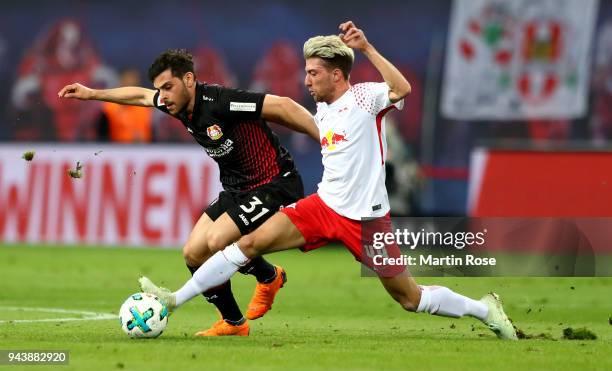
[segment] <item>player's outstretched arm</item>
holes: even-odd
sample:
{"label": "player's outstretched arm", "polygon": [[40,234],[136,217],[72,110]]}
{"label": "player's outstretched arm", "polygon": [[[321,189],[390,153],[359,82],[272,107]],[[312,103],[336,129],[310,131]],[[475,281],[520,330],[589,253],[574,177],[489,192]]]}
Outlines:
{"label": "player's outstretched arm", "polygon": [[154,105],[153,101],[156,91],[140,87],[123,87],[111,89],[92,89],[78,83],[73,83],[62,88],[58,93],[59,98],[68,98],[84,100],[94,100],[103,101],[127,105],[132,105],[150,107]]}
{"label": "player's outstretched arm", "polygon": [[278,123],[291,129],[308,135],[318,143],[320,139],[318,129],[311,114],[305,108],[294,101],[290,98],[267,94],[264,99],[261,116],[266,120]]}
{"label": "player's outstretched arm", "polygon": [[385,58],[375,49],[373,45],[369,43],[363,31],[357,28],[352,21],[348,21],[341,24],[339,28],[342,32],[339,36],[346,45],[354,49],[360,50],[370,61],[381,74],[383,78],[389,87],[389,98],[391,102],[396,102],[400,100],[410,93],[411,87],[409,83],[397,68]]}

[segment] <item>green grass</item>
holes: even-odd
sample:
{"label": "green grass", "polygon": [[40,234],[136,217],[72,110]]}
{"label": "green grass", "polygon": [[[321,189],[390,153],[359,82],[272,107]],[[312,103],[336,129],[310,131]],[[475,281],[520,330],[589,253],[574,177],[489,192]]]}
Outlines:
{"label": "green grass", "polygon": [[[170,319],[169,326],[160,338],[152,340],[135,340],[127,338],[121,331],[117,320],[58,322],[0,323],[0,349],[66,349],[70,351],[70,364],[59,369],[144,369],[148,370],[227,369],[257,370],[336,369],[352,370],[367,369],[413,369],[417,370],[466,369],[490,370],[543,369],[559,370],[612,369],[612,327],[608,322],[612,312],[612,278],[423,278],[418,281],[427,284],[440,284],[476,298],[491,290],[497,291],[504,299],[506,311],[521,329],[532,334],[547,333],[557,340],[522,340],[518,342],[501,342],[480,323],[472,319],[451,319],[405,312],[389,298],[376,278],[361,278],[359,267],[343,249],[324,248],[308,254],[293,251],[271,255],[270,260],[287,268],[289,281],[279,295],[272,312],[260,320],[251,322],[251,336],[247,338],[194,338],[193,333],[208,326],[216,320],[214,308],[199,297],[180,309]],[[33,319],[66,317],[57,313],[19,312],[2,309],[11,306],[57,308],[116,313],[123,300],[137,289],[137,276],[145,274],[171,288],[178,288],[189,276],[178,250],[12,246],[0,248],[0,320]],[[242,307],[248,302],[254,283],[254,278],[240,275],[233,280],[234,290]],[[593,341],[562,340],[562,329],[569,327],[586,327],[597,334],[598,339]],[[51,366],[22,366],[26,369]]]}

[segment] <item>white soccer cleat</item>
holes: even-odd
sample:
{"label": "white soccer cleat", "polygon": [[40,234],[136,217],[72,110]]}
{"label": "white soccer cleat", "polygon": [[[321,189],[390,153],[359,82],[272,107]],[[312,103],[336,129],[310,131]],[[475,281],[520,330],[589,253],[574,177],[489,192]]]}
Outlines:
{"label": "white soccer cleat", "polygon": [[163,303],[170,313],[176,308],[176,299],[174,294],[168,289],[163,287],[159,287],[154,284],[150,279],[144,276],[141,276],[138,281],[143,292],[152,294],[158,297]]}
{"label": "white soccer cleat", "polygon": [[491,292],[479,300],[488,307],[488,313],[487,318],[483,321],[488,327],[492,331],[496,334],[499,339],[506,340],[518,340],[515,328],[503,310],[502,303],[499,297],[496,293]]}

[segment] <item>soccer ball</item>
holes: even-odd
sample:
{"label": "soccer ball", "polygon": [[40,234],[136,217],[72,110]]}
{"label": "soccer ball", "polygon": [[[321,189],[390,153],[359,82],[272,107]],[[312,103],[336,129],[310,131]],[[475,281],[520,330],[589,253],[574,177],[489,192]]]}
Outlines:
{"label": "soccer ball", "polygon": [[168,320],[168,311],[166,307],[156,296],[146,293],[136,293],[127,298],[121,307],[119,312],[121,327],[126,334],[133,338],[154,338],[159,336],[166,327]]}

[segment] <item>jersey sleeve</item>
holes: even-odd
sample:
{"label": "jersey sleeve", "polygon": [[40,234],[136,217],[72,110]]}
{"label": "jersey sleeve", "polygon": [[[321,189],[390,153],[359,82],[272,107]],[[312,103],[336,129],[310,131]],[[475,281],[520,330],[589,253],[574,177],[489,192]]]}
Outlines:
{"label": "jersey sleeve", "polygon": [[217,101],[215,106],[216,114],[230,122],[236,122],[254,120],[260,120],[265,94],[252,92],[236,89],[228,88],[220,86],[215,86]]}
{"label": "jersey sleeve", "polygon": [[398,109],[403,109],[403,99],[397,102],[392,103],[389,98],[389,87],[385,82],[377,83],[369,82],[367,83],[361,83],[353,86],[353,90],[358,106],[375,116],[379,114],[382,111],[392,106]]}
{"label": "jersey sleeve", "polygon": [[154,95],[153,100],[154,107],[160,110],[165,113],[169,114],[169,112],[167,108],[164,103],[163,103],[159,97],[160,93],[158,90]]}

